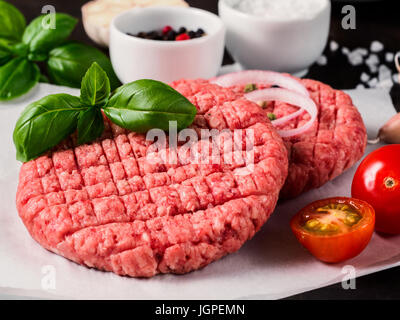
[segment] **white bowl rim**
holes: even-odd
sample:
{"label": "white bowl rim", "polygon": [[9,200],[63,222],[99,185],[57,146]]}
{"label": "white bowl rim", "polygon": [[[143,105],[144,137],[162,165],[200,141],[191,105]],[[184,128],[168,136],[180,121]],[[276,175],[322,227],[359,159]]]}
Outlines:
{"label": "white bowl rim", "polygon": [[229,0],[219,0],[218,3],[231,12],[242,17],[243,18],[251,19],[267,23],[281,24],[296,23],[303,22],[307,22],[311,21],[315,19],[323,13],[326,9],[331,7],[331,1],[327,0],[323,0],[327,3],[327,6],[325,7],[313,17],[311,18],[292,18],[287,20],[283,19],[274,19],[268,20],[264,18],[266,17],[254,15],[249,13],[243,12],[233,7],[226,2]]}
{"label": "white bowl rim", "polygon": [[[204,42],[206,42],[211,38],[217,35],[221,32],[225,31],[225,25],[222,20],[219,16],[211,12],[198,8],[192,7],[158,6],[152,6],[154,7],[135,8],[125,11],[119,14],[113,18],[111,24],[111,28],[117,32],[129,41],[137,42],[145,44],[149,44],[163,46],[171,46],[180,47],[189,46],[196,43],[197,44]],[[218,25],[217,30],[212,33],[206,35],[199,38],[192,39],[183,41],[165,41],[159,40],[145,39],[129,35],[119,29],[116,25],[117,20],[124,16],[132,13],[132,12],[140,14],[141,11],[162,11],[162,10],[170,12],[178,11],[195,12],[202,15],[207,16],[215,20]]]}

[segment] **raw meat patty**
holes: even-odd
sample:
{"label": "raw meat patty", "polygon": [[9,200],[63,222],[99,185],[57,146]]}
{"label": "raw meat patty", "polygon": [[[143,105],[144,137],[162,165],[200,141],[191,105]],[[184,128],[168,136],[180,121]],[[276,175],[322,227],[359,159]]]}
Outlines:
{"label": "raw meat patty", "polygon": [[[366,129],[360,114],[352,102],[351,97],[342,91],[336,90],[318,81],[306,79],[299,80],[307,89],[318,108],[318,119],[311,128],[301,135],[283,139],[289,154],[289,171],[287,179],[280,195],[281,198],[293,198],[308,190],[319,187],[336,177],[356,163],[362,156],[365,150],[367,139]],[[265,109],[267,113],[272,112],[279,118],[294,112],[299,108],[280,102],[270,102]],[[283,126],[277,127],[281,129],[290,129],[300,127],[309,120],[309,113],[304,113],[301,117],[291,120]],[[232,89],[239,94],[243,94],[244,86],[239,86]],[[263,84],[256,86],[261,89],[267,87]]]}
{"label": "raw meat patty", "polygon": [[[255,138],[255,165],[252,174],[240,175],[243,170],[240,164],[196,164],[186,161],[185,151],[175,166],[156,161],[163,154],[155,152],[151,162],[145,157],[151,143],[142,135],[126,131],[106,121],[106,130],[102,138],[91,144],[73,147],[73,141],[67,141],[68,147],[64,146],[35,160],[23,164],[20,173],[16,202],[20,216],[33,238],[47,249],[83,265],[134,277],[150,277],[160,273],[184,273],[201,268],[227,254],[237,250],[259,230],[274,209],[287,174],[287,152],[282,140],[258,105],[244,99],[234,92],[200,80],[173,84],[189,95],[199,110],[193,128],[205,128],[253,130]],[[198,145],[207,146],[208,140],[199,140]],[[223,157],[223,149],[218,156]]]}

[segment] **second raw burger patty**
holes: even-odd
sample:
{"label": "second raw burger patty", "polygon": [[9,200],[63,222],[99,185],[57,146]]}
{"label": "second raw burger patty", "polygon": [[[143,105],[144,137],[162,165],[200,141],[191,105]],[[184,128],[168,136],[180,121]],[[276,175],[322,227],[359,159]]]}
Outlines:
{"label": "second raw burger patty", "polygon": [[[293,198],[308,190],[319,187],[338,176],[357,162],[363,156],[367,141],[366,129],[361,116],[349,95],[340,90],[336,90],[325,84],[314,80],[302,79],[302,83],[308,90],[318,109],[318,119],[310,129],[298,136],[284,138],[289,157],[289,171],[287,179],[280,195],[281,198]],[[274,113],[278,118],[291,113],[298,109],[284,103],[270,103],[264,111]],[[290,121],[278,129],[290,129],[300,127],[309,120],[309,114],[305,113],[300,117]]]}
{"label": "second raw burger patty", "polygon": [[[33,238],[47,249],[83,265],[135,277],[151,277],[158,273],[184,273],[201,268],[229,253],[236,251],[260,229],[274,209],[287,174],[287,152],[282,140],[258,105],[240,98],[238,94],[203,81],[194,81],[185,85],[199,110],[193,128],[238,129],[253,130],[255,139],[255,164],[253,172],[244,176],[240,164],[195,164],[185,160],[185,152],[177,164],[157,162],[157,152],[150,162],[145,156],[152,142],[146,141],[144,135],[128,132],[107,122],[104,136],[96,142],[76,147],[61,148],[22,165],[17,194],[17,206],[20,216]],[[207,146],[207,140],[202,140],[198,144]]]}
{"label": "second raw burger patty", "polygon": [[[349,95],[339,90],[335,90],[329,86],[315,80],[303,79],[298,79],[308,90],[318,109],[318,119],[309,130],[300,135],[283,139],[289,154],[289,171],[287,179],[280,195],[281,198],[293,198],[308,190],[319,187],[331,180],[356,163],[362,156],[365,150],[367,139],[366,129],[362,119],[357,109],[353,104]],[[197,97],[195,92],[190,90],[190,82],[181,81],[175,83],[176,89],[189,98],[195,104],[201,104],[206,111],[210,103],[202,97]],[[270,102],[263,111],[267,113],[273,112],[278,119],[294,112],[299,108],[280,102]],[[309,120],[309,113],[304,113],[303,115],[279,127],[279,129],[291,129],[300,127]],[[244,93],[244,85],[231,88],[241,97]],[[268,86],[258,84],[259,90]],[[231,95],[225,99],[234,99]]]}

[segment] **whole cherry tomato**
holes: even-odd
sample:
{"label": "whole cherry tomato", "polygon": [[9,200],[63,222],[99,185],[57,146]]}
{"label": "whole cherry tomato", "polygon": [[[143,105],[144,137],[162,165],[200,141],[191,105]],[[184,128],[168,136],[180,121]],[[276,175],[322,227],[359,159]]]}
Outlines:
{"label": "whole cherry tomato", "polygon": [[340,262],[354,257],[361,253],[369,242],[373,233],[375,219],[374,208],[364,201],[357,199],[342,197],[337,197],[316,201],[310,204],[297,213],[291,220],[291,228],[299,242],[317,258],[325,262],[332,263]]}
{"label": "whole cherry tomato", "polygon": [[382,147],[370,153],[360,164],[354,176],[352,186],[352,195],[353,197],[367,201],[374,207],[376,214],[376,230],[382,232],[392,234],[400,234],[400,144],[395,144]]}

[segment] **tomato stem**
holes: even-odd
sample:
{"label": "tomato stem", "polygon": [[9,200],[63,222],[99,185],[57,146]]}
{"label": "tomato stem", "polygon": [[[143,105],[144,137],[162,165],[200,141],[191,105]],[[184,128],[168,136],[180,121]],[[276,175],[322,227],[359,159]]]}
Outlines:
{"label": "tomato stem", "polygon": [[391,177],[386,177],[384,180],[385,187],[388,188],[392,188],[396,185],[396,181]]}

